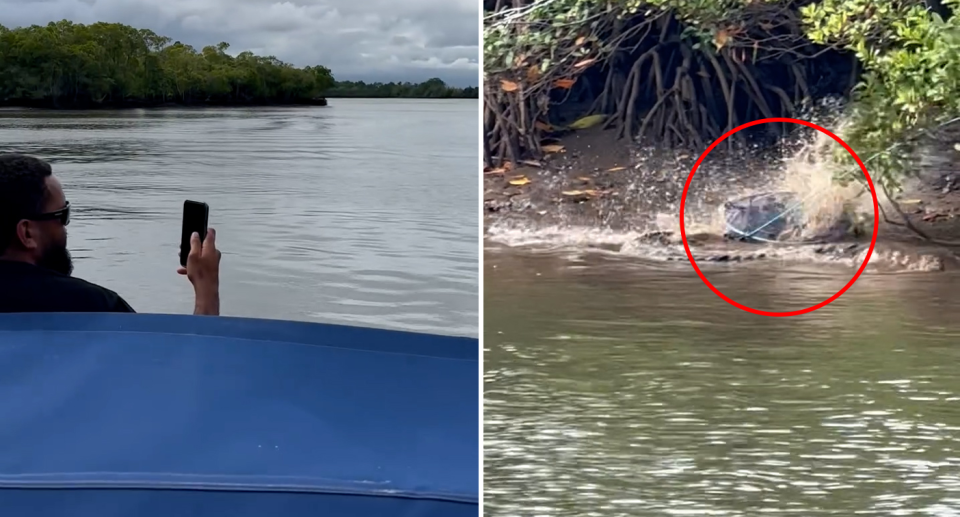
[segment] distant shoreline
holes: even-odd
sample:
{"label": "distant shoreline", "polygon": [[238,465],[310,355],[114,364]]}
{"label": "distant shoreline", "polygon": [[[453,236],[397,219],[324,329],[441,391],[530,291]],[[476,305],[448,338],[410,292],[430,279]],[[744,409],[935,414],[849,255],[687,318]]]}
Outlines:
{"label": "distant shoreline", "polygon": [[164,102],[135,100],[95,102],[81,101],[68,103],[56,102],[46,99],[33,101],[21,99],[13,100],[0,100],[0,108],[27,108],[71,111],[109,109],[175,108],[234,107],[265,107],[288,106],[328,106],[327,98],[317,98],[315,99],[290,101],[286,102],[266,102],[262,101],[254,102],[220,101],[176,102],[168,101]]}
{"label": "distant shoreline", "polygon": [[327,99],[354,99],[377,100],[423,100],[438,101],[461,100],[470,100],[479,101],[479,97],[426,97],[404,96],[399,97],[381,96],[365,96],[335,95],[324,97]]}
{"label": "distant shoreline", "polygon": [[453,87],[436,77],[418,83],[396,82],[337,81],[330,70],[322,65],[297,67],[271,56],[256,55],[251,52],[229,53],[230,44],[222,42],[199,49],[148,30],[115,23],[96,23],[88,25],[62,20],[47,24],[6,28],[0,25],[0,70],[5,70],[0,82],[0,107],[35,108],[57,110],[84,110],[137,108],[326,106],[329,98],[479,98],[479,86]]}
{"label": "distant shoreline", "polygon": [[421,100],[440,101],[447,100],[470,101],[480,101],[476,98],[466,97],[398,97],[354,96],[337,96],[305,100],[282,102],[240,102],[226,101],[192,102],[188,103],[178,102],[156,102],[134,101],[94,103],[90,102],[86,103],[82,102],[66,104],[62,103],[53,103],[47,100],[39,101],[0,101],[0,109],[16,108],[39,109],[62,111],[78,111],[144,109],[197,108],[248,108],[271,107],[325,107],[329,105],[328,99],[339,100],[346,99],[369,100]]}

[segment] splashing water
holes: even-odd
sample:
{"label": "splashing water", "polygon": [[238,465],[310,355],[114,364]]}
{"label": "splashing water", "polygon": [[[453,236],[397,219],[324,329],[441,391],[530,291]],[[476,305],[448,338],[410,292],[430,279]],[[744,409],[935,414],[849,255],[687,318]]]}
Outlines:
{"label": "splashing water", "polygon": [[[804,228],[801,238],[810,238],[828,231],[845,220],[856,221],[873,210],[869,196],[863,196],[864,189],[858,184],[852,183],[843,187],[834,180],[838,170],[832,158],[833,153],[839,148],[839,144],[827,135],[817,131],[797,152],[784,162],[783,172],[778,185],[778,189],[795,193],[802,201],[800,212]],[[840,123],[836,134],[842,134],[844,125]]]}
{"label": "splashing water", "polygon": [[[854,183],[843,186],[835,181],[839,168],[833,158],[835,152],[842,151],[840,144],[824,133],[811,129],[803,128],[781,144],[778,156],[759,159],[768,169],[752,178],[745,178],[737,171],[724,171],[733,178],[726,185],[726,200],[766,193],[787,192],[794,194],[799,201],[799,206],[792,204],[802,229],[796,239],[803,241],[843,229],[844,225],[872,217],[871,197],[863,195],[865,191],[861,185]],[[702,206],[692,214],[688,208],[685,231],[689,234],[700,232],[716,234],[725,233],[727,224],[721,201],[713,204],[710,210],[702,210]],[[818,111],[820,116],[810,115],[808,119],[842,137],[847,123],[834,115],[823,115],[825,108],[838,108],[825,102]],[[708,184],[698,188],[709,190],[716,187]],[[694,188],[691,184],[691,197],[695,197]],[[657,225],[666,230],[668,224]],[[678,220],[671,229],[678,229]],[[744,156],[744,160],[751,161],[750,156]],[[692,184],[699,183],[696,176]]]}
{"label": "splashing water", "polygon": [[[857,184],[842,186],[833,181],[838,169],[831,156],[841,146],[830,137],[813,129],[803,128],[794,132],[775,149],[751,148],[733,156],[716,149],[705,159],[691,183],[685,206],[685,231],[687,235],[721,236],[727,229],[722,207],[726,201],[749,195],[784,191],[794,193],[802,202],[797,211],[803,228],[799,240],[821,236],[848,219],[862,220],[864,213],[872,215],[871,197]],[[528,246],[583,249],[620,247],[621,252],[636,251],[634,243],[641,235],[656,232],[674,235],[673,242],[662,243],[671,249],[679,243],[679,198],[696,156],[686,161],[673,157],[663,160],[650,159],[658,152],[648,149],[637,149],[634,153],[634,180],[615,204],[605,207],[607,211],[617,212],[629,223],[617,228],[586,224],[568,224],[563,207],[555,208],[557,218],[543,217],[535,224],[517,226],[515,219],[508,225],[491,224],[486,235],[491,241],[510,246]],[[837,115],[843,108],[834,101],[825,101],[802,117],[843,136],[844,123]],[[648,245],[643,246],[643,255],[651,254]]]}

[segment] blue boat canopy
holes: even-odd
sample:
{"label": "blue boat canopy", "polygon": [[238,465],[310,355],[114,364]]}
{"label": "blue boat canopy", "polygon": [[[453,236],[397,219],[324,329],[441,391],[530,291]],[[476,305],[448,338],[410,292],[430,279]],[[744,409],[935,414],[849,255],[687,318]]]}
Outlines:
{"label": "blue boat canopy", "polygon": [[268,517],[331,516],[360,517],[458,517],[479,515],[479,346],[475,339],[295,322],[189,316],[124,314],[0,314],[0,507],[4,515],[48,517]]}

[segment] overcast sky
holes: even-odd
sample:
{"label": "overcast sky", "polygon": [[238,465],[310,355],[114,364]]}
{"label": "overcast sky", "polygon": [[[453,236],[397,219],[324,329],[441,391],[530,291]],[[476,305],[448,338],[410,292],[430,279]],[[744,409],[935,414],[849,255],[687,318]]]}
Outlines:
{"label": "overcast sky", "polygon": [[0,23],[10,28],[65,19],[85,23],[100,21],[117,22],[148,29],[198,47],[225,41],[231,44],[231,53],[249,50],[259,54],[272,55],[298,66],[321,64],[331,69],[338,80],[420,81],[436,76],[455,86],[474,86],[478,84],[479,31],[480,4],[478,0],[170,0],[0,0]]}

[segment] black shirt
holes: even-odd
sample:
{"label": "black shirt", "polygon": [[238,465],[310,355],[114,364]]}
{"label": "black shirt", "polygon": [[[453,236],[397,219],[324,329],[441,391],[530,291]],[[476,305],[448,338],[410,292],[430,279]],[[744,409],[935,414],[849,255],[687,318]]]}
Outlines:
{"label": "black shirt", "polygon": [[88,282],[23,262],[0,260],[0,313],[29,312],[135,312],[119,295],[112,291]]}

